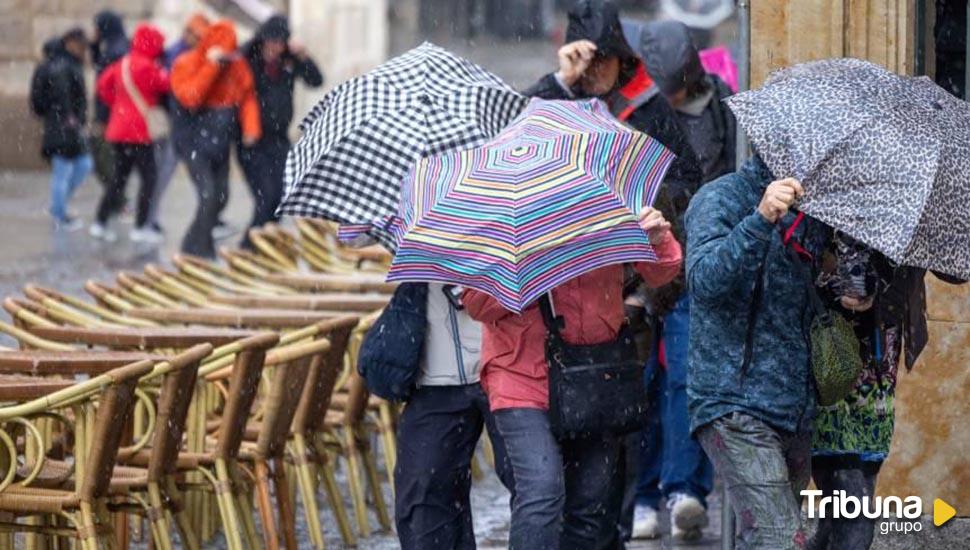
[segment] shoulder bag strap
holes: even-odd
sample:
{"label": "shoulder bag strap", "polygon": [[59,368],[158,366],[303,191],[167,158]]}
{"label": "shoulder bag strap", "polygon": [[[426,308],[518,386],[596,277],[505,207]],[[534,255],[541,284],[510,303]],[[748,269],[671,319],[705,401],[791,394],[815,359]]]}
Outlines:
{"label": "shoulder bag strap", "polygon": [[120,67],[123,86],[145,122],[147,127],[149,123],[149,116],[148,118],[149,107],[142,94],[133,81],[130,65],[130,56],[126,56],[122,58]]}
{"label": "shoulder bag strap", "polygon": [[552,303],[550,297],[550,292],[541,296],[539,302],[539,306],[543,319],[544,323],[549,334],[557,337],[561,337],[560,332],[564,325],[564,319],[560,316],[556,316],[553,310]]}

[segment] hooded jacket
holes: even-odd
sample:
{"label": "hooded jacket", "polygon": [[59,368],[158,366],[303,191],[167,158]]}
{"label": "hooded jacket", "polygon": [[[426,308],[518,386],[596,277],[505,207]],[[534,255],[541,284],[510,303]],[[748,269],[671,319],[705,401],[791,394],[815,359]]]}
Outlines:
{"label": "hooded jacket", "polygon": [[237,47],[236,32],[230,21],[220,21],[210,26],[196,47],[180,56],[173,65],[171,77],[172,91],[181,107],[194,113],[202,109],[214,109],[231,108],[237,110],[239,125],[245,137],[256,140],[262,135],[258,100],[256,96],[253,76],[248,64],[241,56],[223,64],[208,59],[207,54],[211,48],[218,47],[228,54],[235,52]]}
{"label": "hooded jacket", "polygon": [[[112,64],[128,53],[129,41],[125,33],[122,19],[116,12],[109,10],[103,10],[95,15],[94,23],[98,33],[98,40],[91,44],[91,54],[96,76],[98,76]],[[95,117],[98,122],[107,123],[109,116],[109,107],[96,98],[95,105]]]}
{"label": "hooded jacket", "polygon": [[87,113],[87,97],[81,62],[65,50],[62,39],[58,38],[45,42],[43,51],[45,58],[35,70],[31,80],[30,95],[30,107],[36,115],[43,118],[43,136],[41,153],[46,158],[56,155],[72,158],[84,153],[87,149],[83,132]]}
{"label": "hooded jacket", "polygon": [[150,106],[158,105],[169,90],[169,78],[167,72],[159,65],[160,57],[163,52],[164,38],[161,32],[153,26],[144,24],[135,29],[129,54],[108,67],[97,80],[97,95],[111,110],[104,138],[111,143],[150,144],[151,140],[146,122],[124,85],[122,72],[123,60],[127,59],[132,80],[145,102]]}
{"label": "hooded jacket", "polygon": [[278,63],[271,65],[266,63],[262,56],[262,45],[265,40],[274,39],[286,42],[290,36],[290,30],[286,17],[277,15],[268,19],[260,28],[253,39],[243,46],[242,52],[249,65],[254,77],[261,118],[261,124],[264,136],[286,137],[293,115],[294,87],[297,79],[301,79],[308,87],[315,88],[323,84],[323,75],[313,60],[308,57],[300,60],[287,49]]}
{"label": "hooded jacket", "polygon": [[[816,398],[810,371],[808,332],[814,315],[807,295],[808,285],[799,272],[781,234],[792,226],[796,215],[791,211],[777,224],[768,223],[756,210],[767,186],[774,178],[759,158],[753,157],[738,170],[702,187],[690,204],[686,217],[688,240],[686,270],[691,309],[687,392],[692,431],[733,411],[752,415],[777,429],[793,432],[806,428],[813,417]],[[818,259],[829,234],[824,225],[807,217],[793,231],[793,239]]]}

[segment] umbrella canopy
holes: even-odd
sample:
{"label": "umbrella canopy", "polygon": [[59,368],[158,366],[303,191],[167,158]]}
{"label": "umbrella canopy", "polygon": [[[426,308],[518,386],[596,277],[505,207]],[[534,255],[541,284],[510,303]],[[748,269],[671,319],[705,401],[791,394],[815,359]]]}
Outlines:
{"label": "umbrella canopy", "polygon": [[970,278],[970,104],[953,97],[928,79],[898,76],[874,64],[856,59],[835,59],[799,65],[773,74],[761,89],[732,96],[727,101],[757,152],[776,177],[794,177],[802,182],[806,191],[799,208],[879,251],[897,263],[931,269],[962,278]]}
{"label": "umbrella canopy", "polygon": [[337,86],[318,103],[300,125],[303,136],[289,153],[286,164],[287,189],[280,208],[281,215],[322,218],[346,224],[370,224],[396,212],[399,203],[401,181],[414,162],[421,157],[482,144],[508,124],[529,101],[487,70],[428,42],[387,62],[364,75]]}
{"label": "umbrella canopy", "polygon": [[389,281],[436,281],[462,285],[486,292],[517,313],[545,292],[572,278],[609,264],[657,260],[635,214],[642,206],[652,204],[673,155],[657,141],[618,122],[601,101],[535,101],[505,131],[485,146],[420,160],[405,181],[400,215],[384,227],[401,240],[388,276]]}

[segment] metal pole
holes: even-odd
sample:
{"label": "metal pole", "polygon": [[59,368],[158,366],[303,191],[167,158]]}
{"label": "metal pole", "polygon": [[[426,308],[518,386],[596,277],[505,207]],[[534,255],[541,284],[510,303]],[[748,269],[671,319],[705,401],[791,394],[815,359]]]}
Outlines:
{"label": "metal pole", "polygon": [[[750,16],[750,0],[738,0],[737,5],[738,14],[739,44],[738,74],[739,80],[739,91],[745,91],[750,89],[750,35],[751,31]],[[735,515],[729,501],[726,487],[721,490],[721,550],[735,550]],[[740,167],[749,154],[749,145],[747,136],[743,129],[738,124],[736,140],[737,145],[736,154],[736,166]]]}
{"label": "metal pole", "polygon": [[926,23],[926,11],[925,0],[916,0],[915,7],[915,31],[916,41],[914,49],[915,57],[913,68],[915,76],[926,75],[926,66],[925,62],[926,50],[926,35],[925,31]]}
{"label": "metal pole", "polygon": [[965,83],[963,93],[963,99],[965,100],[970,99],[970,0],[967,1],[967,10],[965,15],[967,23],[966,34],[968,40],[965,44]]}

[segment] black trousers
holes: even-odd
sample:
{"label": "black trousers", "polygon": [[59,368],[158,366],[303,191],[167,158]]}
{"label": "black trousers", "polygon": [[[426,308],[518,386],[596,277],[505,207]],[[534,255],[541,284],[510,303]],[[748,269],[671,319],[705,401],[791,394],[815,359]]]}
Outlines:
{"label": "black trousers", "polygon": [[184,160],[196,190],[198,202],[195,217],[182,242],[182,252],[208,258],[215,258],[215,248],[212,231],[228,201],[229,154],[227,150],[225,155],[218,158],[213,158],[201,155],[187,156]]}
{"label": "black trousers", "polygon": [[139,190],[135,223],[137,228],[145,225],[148,219],[157,178],[157,172],[153,146],[149,144],[134,144],[116,143],[114,147],[114,169],[110,183],[105,189],[98,207],[96,218],[99,223],[104,224],[123,207],[125,200],[125,190],[128,179],[133,169],[137,169],[142,184]]}
{"label": "black trousers", "polygon": [[[253,198],[254,208],[250,228],[259,227],[267,223],[279,221],[276,211],[282,199],[284,184],[284,172],[286,159],[290,145],[286,136],[266,135],[251,147],[239,147],[238,151],[240,162]],[[247,231],[243,236],[242,246],[247,248],[251,247]]]}
{"label": "black trousers", "polygon": [[461,386],[423,386],[414,391],[403,411],[398,428],[398,453],[394,476],[395,484],[395,521],[402,550],[440,550],[471,549],[476,548],[469,495],[471,486],[471,460],[483,428],[487,429],[494,451],[497,474],[507,488],[513,489],[512,473],[503,442],[497,431],[486,397],[478,383]]}
{"label": "black trousers", "polygon": [[[859,460],[854,454],[842,457],[812,457],[812,476],[818,489],[826,496],[836,491],[844,491],[849,496],[861,498],[865,496],[873,498],[878,474],[882,462],[871,462]],[[819,520],[817,531],[805,546],[810,550],[868,550],[872,544],[877,521],[861,515],[854,519],[836,519],[829,517]]]}

